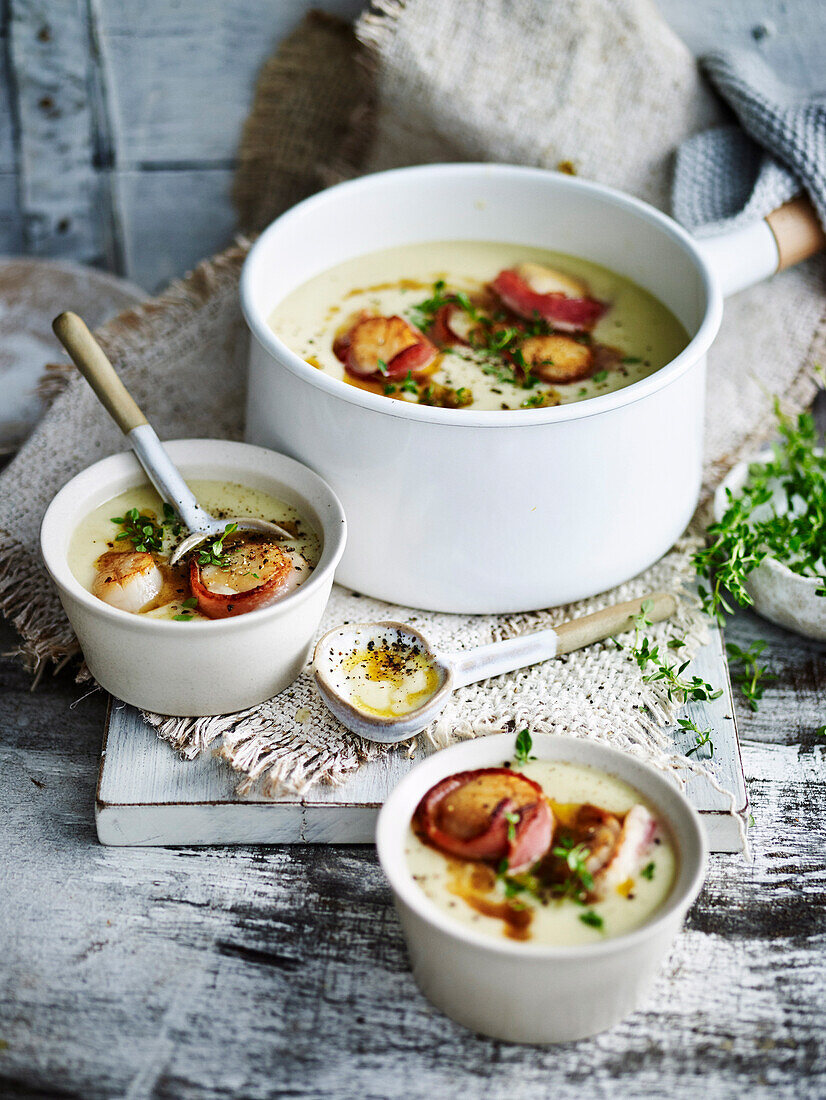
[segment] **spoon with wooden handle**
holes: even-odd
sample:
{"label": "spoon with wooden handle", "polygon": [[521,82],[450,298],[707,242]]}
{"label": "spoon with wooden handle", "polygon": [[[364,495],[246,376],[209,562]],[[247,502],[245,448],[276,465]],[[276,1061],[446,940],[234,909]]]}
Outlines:
{"label": "spoon with wooden handle", "polygon": [[[439,651],[415,627],[395,621],[347,625],[333,629],[318,641],[314,655],[313,669],[316,685],[324,702],[343,725],[368,740],[390,744],[402,741],[422,731],[437,717],[456,688],[560,656],[632,629],[643,610],[648,623],[668,619],[677,609],[677,600],[672,593],[657,592],[568,621],[552,628],[461,651]],[[359,704],[357,667],[362,659],[371,664],[377,660],[379,671],[371,667],[367,677],[373,684],[383,678],[382,654],[387,654],[387,681],[394,687],[393,670],[412,666],[406,655],[410,654],[431,673],[432,692],[416,692],[415,705],[393,712]]]}
{"label": "spoon with wooden handle", "polygon": [[163,446],[157,435],[115,371],[112,365],[82,319],[73,312],[63,312],[54,320],[52,329],[107,411],[126,436],[135,455],[162,499],[169,503],[190,533],[176,548],[170,560],[173,564],[204,540],[221,536],[232,523],[237,529],[264,533],[280,540],[294,538],[292,534],[276,524],[252,517],[214,518],[202,508]]}

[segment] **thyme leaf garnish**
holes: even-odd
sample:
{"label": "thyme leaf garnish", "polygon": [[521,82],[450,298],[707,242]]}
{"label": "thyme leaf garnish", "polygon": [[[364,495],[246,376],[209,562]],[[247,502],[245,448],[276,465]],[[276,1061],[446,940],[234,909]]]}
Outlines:
{"label": "thyme leaf garnish", "polygon": [[532,738],[527,726],[516,735],[514,757],[517,764],[525,764],[536,759],[536,757],[531,755],[532,747]]}
{"label": "thyme leaf garnish", "polygon": [[227,535],[234,533],[237,529],[237,523],[231,523],[226,525],[224,532],[210,543],[198,551],[198,560],[200,565],[212,565],[222,568],[227,568],[229,564],[229,557],[223,553],[223,542]]}

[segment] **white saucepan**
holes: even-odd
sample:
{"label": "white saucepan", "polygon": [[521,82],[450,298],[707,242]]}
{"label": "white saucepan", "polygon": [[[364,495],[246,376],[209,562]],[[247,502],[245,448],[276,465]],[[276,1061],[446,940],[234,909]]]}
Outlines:
{"label": "white saucepan", "polygon": [[[351,533],[337,576],[345,586],[391,602],[448,612],[503,613],[563,604],[608,589],[638,573],[665,553],[683,531],[696,506],[701,480],[706,354],[720,326],[723,295],[750,286],[823,245],[805,204],[795,202],[764,221],[724,237],[696,242],[670,218],[644,203],[601,185],[538,169],[488,164],[447,164],[394,170],[338,185],[299,204],[272,224],[259,238],[246,261],[241,282],[242,307],[252,332],[246,439],[288,454],[315,469],[340,495]],[[683,352],[664,368],[624,389],[577,403],[536,410],[494,411],[452,410],[405,403],[363,391],[324,374],[290,351],[267,324],[274,307],[296,287],[330,267],[362,254],[403,244],[458,239],[506,242],[544,247],[586,258],[633,280],[658,297],[680,320],[692,338]],[[651,457],[668,454],[667,464]]]}

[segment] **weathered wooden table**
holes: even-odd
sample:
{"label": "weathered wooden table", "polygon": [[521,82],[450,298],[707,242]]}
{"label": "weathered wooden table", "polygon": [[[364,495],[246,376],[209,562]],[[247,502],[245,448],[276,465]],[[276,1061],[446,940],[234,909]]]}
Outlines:
{"label": "weathered wooden table", "polygon": [[[758,636],[770,639],[770,667],[777,677],[756,716],[743,705],[737,710],[753,813],[753,864],[732,856],[713,856],[707,883],[644,1010],[598,1039],[547,1049],[511,1046],[471,1035],[432,1009],[413,984],[396,915],[372,848],[117,849],[98,846],[94,833],[93,800],[105,701],[101,693],[76,701],[81,692],[64,673],[29,692],[29,677],[7,656],[0,665],[0,799],[3,863],[0,873],[0,1094],[4,1097],[325,1097],[347,1100],[357,1097],[604,1097],[821,1097],[826,1095],[826,916],[826,742],[813,731],[826,720],[826,650],[741,613],[731,625],[728,636],[743,646]],[[10,649],[11,633],[4,627],[0,648]]]}

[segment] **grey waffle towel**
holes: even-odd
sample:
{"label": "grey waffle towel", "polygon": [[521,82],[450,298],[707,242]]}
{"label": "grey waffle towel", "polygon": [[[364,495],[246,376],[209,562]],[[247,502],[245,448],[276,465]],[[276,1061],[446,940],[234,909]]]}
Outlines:
{"label": "grey waffle towel", "polygon": [[706,73],[737,116],[742,127],[726,126],[706,131],[687,139],[678,150],[673,192],[673,211],[677,220],[700,235],[709,235],[763,217],[805,189],[826,227],[826,95],[807,93],[782,82],[757,53],[744,50],[715,52],[702,59]]}

